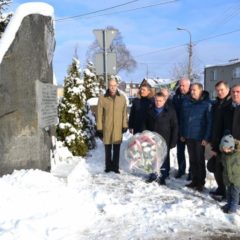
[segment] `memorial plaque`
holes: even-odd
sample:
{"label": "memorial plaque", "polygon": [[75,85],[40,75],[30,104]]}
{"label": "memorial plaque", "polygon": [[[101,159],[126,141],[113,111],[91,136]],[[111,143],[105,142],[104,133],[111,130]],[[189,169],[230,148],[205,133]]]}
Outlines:
{"label": "memorial plaque", "polygon": [[38,125],[40,128],[44,128],[58,123],[58,113],[57,92],[57,86],[47,83],[43,83],[39,81],[36,81],[36,93],[38,120]]}

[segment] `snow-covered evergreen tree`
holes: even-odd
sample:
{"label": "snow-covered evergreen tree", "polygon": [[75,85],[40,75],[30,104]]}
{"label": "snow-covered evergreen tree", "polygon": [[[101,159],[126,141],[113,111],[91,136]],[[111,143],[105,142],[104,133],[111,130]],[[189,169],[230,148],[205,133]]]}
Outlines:
{"label": "snow-covered evergreen tree", "polygon": [[93,97],[97,97],[99,94],[100,89],[99,88],[99,82],[97,80],[96,74],[94,72],[94,64],[92,62],[88,62],[87,64],[87,68],[84,71],[84,84],[86,96],[87,100]]}
{"label": "snow-covered evergreen tree", "polygon": [[86,97],[84,83],[83,79],[80,78],[80,73],[79,62],[75,57],[70,66],[68,71],[68,75],[64,81],[64,95],[59,106],[59,124],[57,129],[58,137],[69,149],[74,155],[85,156],[87,153],[89,148],[93,148],[95,143],[94,135],[95,135],[94,119],[86,102]]}
{"label": "snow-covered evergreen tree", "polygon": [[11,13],[4,13],[4,12],[12,1],[10,0],[0,0],[0,39],[2,35],[2,34],[5,30],[5,29],[11,18],[13,14]]}

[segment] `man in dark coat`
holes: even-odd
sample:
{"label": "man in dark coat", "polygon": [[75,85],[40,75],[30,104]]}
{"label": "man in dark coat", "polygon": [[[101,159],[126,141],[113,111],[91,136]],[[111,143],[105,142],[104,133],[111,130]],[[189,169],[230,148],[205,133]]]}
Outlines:
{"label": "man in dark coat", "polygon": [[231,89],[231,96],[232,100],[230,105],[226,106],[223,110],[223,133],[229,132],[236,140],[240,141],[240,84],[235,84]]}
{"label": "man in dark coat", "polygon": [[195,189],[198,191],[202,191],[205,183],[206,172],[205,165],[205,147],[211,139],[212,117],[211,104],[208,92],[204,91],[202,84],[198,83],[193,83],[190,90],[191,94],[191,97],[187,98],[183,101],[182,108],[182,112],[180,122],[180,130],[181,140],[186,142],[188,150],[192,177],[192,182],[186,185],[187,187]]}
{"label": "man in dark coat", "polygon": [[140,133],[143,131],[145,121],[146,113],[154,103],[152,91],[151,86],[147,83],[143,83],[140,87],[139,92],[139,96],[134,99],[132,105],[130,112],[129,119],[129,129],[133,134]]}
{"label": "man in dark coat", "polygon": [[222,123],[223,115],[223,108],[224,108],[231,104],[231,99],[229,85],[224,81],[219,81],[215,86],[215,90],[217,95],[216,99],[213,103],[212,109],[213,115],[213,121],[212,134],[211,141],[212,151],[212,155],[216,157],[211,159],[214,161],[214,165],[213,170],[215,179],[217,183],[218,186],[215,192],[210,192],[210,194],[222,197],[225,197],[225,186],[223,180],[223,168],[222,163],[220,157],[219,145],[222,137],[223,135],[223,127]]}
{"label": "man in dark coat", "polygon": [[223,107],[223,133],[227,132],[225,131],[229,131],[229,132],[235,139],[240,140],[240,84],[235,84],[231,89],[231,97],[232,99],[231,104],[227,105],[224,109]]}
{"label": "man in dark coat", "polygon": [[178,126],[176,113],[174,108],[166,104],[166,100],[167,100],[164,94],[160,92],[155,95],[155,106],[150,109],[147,114],[145,123],[145,127],[147,130],[155,132],[161,135],[165,140],[168,148],[167,153],[166,159],[161,167],[161,174],[160,178],[156,179],[157,176],[154,176],[150,175],[150,178],[148,182],[152,181],[157,180],[159,184],[164,185],[165,185],[165,179],[169,176],[170,166],[170,162],[169,153],[170,149],[175,147],[176,146],[178,131]]}
{"label": "man in dark coat", "polygon": [[[183,100],[190,96],[190,80],[187,78],[182,78],[181,80],[180,78],[178,85],[179,85],[174,96],[173,95],[172,103],[175,108],[177,115],[178,120],[178,124],[180,124],[180,120],[181,108]],[[175,177],[177,178],[181,178],[181,176],[185,174],[186,168],[185,148],[186,145],[185,142],[180,141],[180,136],[178,136],[177,147],[177,155],[178,167],[178,171]],[[189,179],[190,177],[190,172],[189,174]]]}

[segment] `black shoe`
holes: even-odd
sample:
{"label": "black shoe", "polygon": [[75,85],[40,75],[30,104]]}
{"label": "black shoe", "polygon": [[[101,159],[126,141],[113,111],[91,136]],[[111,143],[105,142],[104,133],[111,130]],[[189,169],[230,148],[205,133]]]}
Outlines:
{"label": "black shoe", "polygon": [[176,179],[182,178],[181,177],[185,174],[183,173],[178,172],[175,176]]}
{"label": "black shoe", "polygon": [[237,212],[237,210],[236,209],[232,210],[234,209],[230,209],[225,213],[232,214],[233,214]]}
{"label": "black shoe", "polygon": [[229,208],[228,204],[225,204],[225,205],[221,207],[221,209],[224,213],[228,213],[229,209]]}
{"label": "black shoe", "polygon": [[158,176],[157,180],[156,180],[159,185],[166,185],[166,183],[165,178],[159,177]]}
{"label": "black shoe", "polygon": [[196,189],[197,191],[202,192],[204,188],[204,186],[202,185],[198,185],[195,187],[195,191]]}
{"label": "black shoe", "polygon": [[214,190],[216,191],[210,191],[209,194],[212,195],[216,195],[220,196],[225,197],[225,193],[221,191],[218,189]]}
{"label": "black shoe", "polygon": [[148,183],[150,183],[156,181],[158,176],[157,175],[156,173],[153,173],[149,174],[149,175],[145,182]]}
{"label": "black shoe", "polygon": [[213,191],[210,191],[209,194],[212,195],[222,195],[220,194],[219,194],[217,190]]}
{"label": "black shoe", "polygon": [[216,201],[221,202],[226,199],[225,198],[225,197],[221,195],[211,195],[211,197]]}
{"label": "black shoe", "polygon": [[194,189],[194,188],[198,186],[193,182],[190,183],[185,185],[186,187]]}
{"label": "black shoe", "polygon": [[186,180],[189,181],[193,180],[192,179],[191,173],[188,173],[187,178]]}
{"label": "black shoe", "polygon": [[105,169],[104,172],[107,173],[111,172],[113,170],[107,169]]}
{"label": "black shoe", "polygon": [[120,171],[118,170],[113,170],[113,172],[117,173],[115,174],[120,174]]}

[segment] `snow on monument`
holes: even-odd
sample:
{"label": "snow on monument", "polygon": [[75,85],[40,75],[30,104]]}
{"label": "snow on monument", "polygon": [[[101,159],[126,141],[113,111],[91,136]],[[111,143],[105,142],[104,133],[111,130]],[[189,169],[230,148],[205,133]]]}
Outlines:
{"label": "snow on monument", "polygon": [[50,165],[51,136],[53,132],[53,125],[57,123],[57,107],[56,86],[53,85],[53,71],[52,64],[55,42],[53,20],[53,8],[47,4],[43,3],[28,3],[20,6],[17,10],[2,37],[0,41],[0,141],[0,175],[11,173],[14,169],[31,168],[36,168],[46,170]]}

